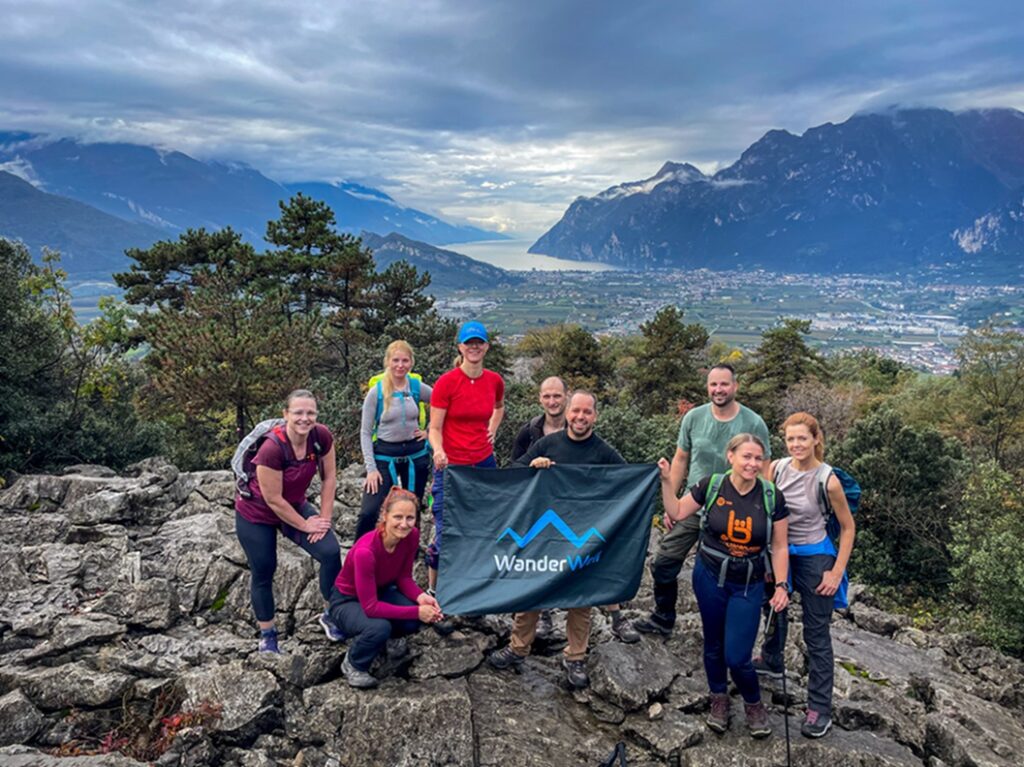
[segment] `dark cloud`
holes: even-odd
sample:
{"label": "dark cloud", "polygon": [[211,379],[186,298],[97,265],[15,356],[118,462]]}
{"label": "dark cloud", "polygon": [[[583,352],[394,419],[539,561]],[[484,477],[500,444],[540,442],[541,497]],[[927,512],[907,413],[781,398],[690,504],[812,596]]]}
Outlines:
{"label": "dark cloud", "polygon": [[281,180],[355,178],[382,185],[402,200],[439,213],[534,232],[553,222],[574,196],[652,174],[665,159],[694,162],[708,169],[729,163],[768,129],[779,127],[798,132],[826,121],[840,121],[860,109],[903,103],[961,108],[975,105],[1024,107],[1024,33],[1017,3],[992,0],[973,2],[752,3],[744,0],[693,3],[548,1],[492,2],[306,2],[297,7],[247,0],[152,3],[137,1],[0,2],[0,127],[40,130],[98,140],[129,140],[172,147],[201,156],[244,160]]}

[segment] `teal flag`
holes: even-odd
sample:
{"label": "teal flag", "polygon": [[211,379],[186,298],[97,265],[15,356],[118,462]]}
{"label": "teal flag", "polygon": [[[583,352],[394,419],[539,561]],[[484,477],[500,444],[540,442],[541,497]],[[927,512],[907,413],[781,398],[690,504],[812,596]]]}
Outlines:
{"label": "teal flag", "polygon": [[658,484],[658,467],[648,464],[636,465],[556,465],[546,469],[516,468],[497,470],[459,466],[446,469],[444,483],[444,521],[437,595],[443,611],[456,616],[610,604],[633,598],[639,587],[650,534],[654,497]]}

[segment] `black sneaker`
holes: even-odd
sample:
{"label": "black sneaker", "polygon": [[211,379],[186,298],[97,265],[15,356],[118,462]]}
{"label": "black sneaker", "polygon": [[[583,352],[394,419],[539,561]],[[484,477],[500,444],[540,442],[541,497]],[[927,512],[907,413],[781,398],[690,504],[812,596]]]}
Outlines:
{"label": "black sneaker", "polygon": [[612,612],[612,620],[611,633],[620,641],[624,643],[631,644],[636,643],[640,641],[640,636],[633,624],[625,618],[621,611]]}
{"label": "black sneaker", "polygon": [[783,670],[771,668],[762,656],[755,656],[752,661],[756,673],[771,679],[781,680],[784,674]]}
{"label": "black sneaker", "polygon": [[563,667],[566,673],[566,678],[570,686],[576,689],[583,689],[589,686],[590,682],[586,669],[585,661],[581,660],[570,660],[563,657]]}
{"label": "black sneaker", "polygon": [[512,669],[516,671],[520,670],[524,661],[524,657],[514,652],[510,646],[505,647],[490,654],[487,658],[489,665],[496,669],[501,670]]}
{"label": "black sneaker", "polygon": [[553,627],[552,614],[550,610],[544,610],[540,613],[535,632],[535,638],[544,640],[550,637],[553,631]]}
{"label": "black sneaker", "polygon": [[407,639],[403,637],[388,639],[386,643],[386,654],[389,660],[399,660],[405,657],[409,654],[409,647]]}
{"label": "black sneaker", "polygon": [[829,715],[818,712],[808,708],[805,719],[801,726],[801,732],[805,737],[812,738],[819,738],[824,736],[828,731],[832,725],[832,721]]}
{"label": "black sneaker", "polygon": [[667,637],[671,635],[674,627],[674,620],[670,621],[653,612],[648,618],[640,619],[633,622],[632,627],[640,633],[656,635]]}

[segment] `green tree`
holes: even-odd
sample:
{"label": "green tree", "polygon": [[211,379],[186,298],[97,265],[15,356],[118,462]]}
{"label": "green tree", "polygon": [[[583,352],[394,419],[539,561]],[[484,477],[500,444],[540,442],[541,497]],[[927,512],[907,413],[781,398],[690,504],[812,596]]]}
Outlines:
{"label": "green tree", "polygon": [[950,516],[961,495],[959,489],[963,464],[958,442],[943,437],[936,429],[910,426],[894,409],[883,408],[858,421],[832,455],[831,460],[854,476],[863,488],[861,507],[856,519],[858,531],[851,570],[855,577],[900,590],[908,594],[933,596],[943,591],[950,581]]}
{"label": "green tree", "polygon": [[559,331],[549,334],[554,344],[544,351],[541,364],[534,376],[538,382],[551,375],[559,375],[565,380],[570,389],[585,388],[601,395],[606,389],[613,368],[605,355],[601,345],[590,332],[578,325],[566,325]]}
{"label": "green tree", "polygon": [[972,426],[970,435],[989,457],[1005,468],[1013,468],[1008,458],[1018,452],[1009,448],[1021,445],[1021,436],[1024,432],[1024,334],[988,325],[969,332],[962,340],[958,348],[959,370],[967,417]]}
{"label": "green tree", "polygon": [[42,292],[33,289],[32,280],[38,277],[39,270],[32,263],[30,254],[23,244],[0,238],[0,357],[4,361],[0,368],[0,471],[26,469],[52,433],[47,425],[49,413],[54,404],[62,398],[61,363],[63,351],[56,322],[46,313]]}
{"label": "green tree", "polygon": [[995,461],[987,461],[978,466],[969,474],[962,502],[951,522],[952,540],[950,547],[954,563],[955,592],[965,603],[977,606],[981,633],[1003,649],[1019,653],[1024,650],[1024,559],[1020,555],[1020,544],[1024,537],[1024,491],[1019,480],[999,467]]}
{"label": "green tree", "polygon": [[683,323],[683,312],[674,306],[665,306],[653,318],[640,326],[641,337],[635,361],[627,374],[629,394],[645,416],[675,412],[680,399],[693,401],[703,397],[704,387],[698,367],[701,363],[709,337],[706,329],[700,323]]}
{"label": "green tree", "polygon": [[[281,216],[267,224],[266,240],[279,248],[258,260],[265,286],[285,285],[290,294],[289,307],[295,307],[306,316],[321,311],[327,320],[325,340],[335,351],[341,374],[347,375],[351,364],[350,355],[353,346],[370,340],[364,328],[365,312],[375,277],[373,256],[356,237],[335,231],[335,213],[324,203],[299,193],[287,202],[280,201]],[[396,284],[396,274],[389,278]]]}
{"label": "green tree", "polygon": [[225,409],[233,413],[236,435],[242,436],[250,426],[252,412],[280,400],[288,390],[308,383],[312,365],[316,362],[318,316],[287,318],[284,308],[289,296],[282,290],[267,294],[255,294],[249,287],[246,273],[225,269],[198,279],[194,288],[186,293],[180,311],[168,305],[142,316],[140,322],[151,350],[144,360],[152,378],[147,402],[153,412],[169,416],[179,412],[196,419],[215,420]]}
{"label": "green tree", "polygon": [[133,260],[128,271],[114,274],[113,279],[125,292],[124,297],[128,304],[148,306],[168,305],[177,309],[182,308],[188,290],[196,284],[197,279],[219,270],[251,267],[256,255],[252,247],[243,242],[240,234],[229,228],[212,232],[189,229],[175,241],[160,241],[146,249],[133,248],[126,250],[126,255]]}
{"label": "green tree", "polygon": [[784,317],[780,324],[763,332],[762,340],[755,353],[753,362],[744,377],[745,383],[743,395],[770,425],[781,420],[783,397],[792,385],[812,377],[827,379],[827,369],[822,358],[807,344],[804,337],[810,332],[811,321]]}

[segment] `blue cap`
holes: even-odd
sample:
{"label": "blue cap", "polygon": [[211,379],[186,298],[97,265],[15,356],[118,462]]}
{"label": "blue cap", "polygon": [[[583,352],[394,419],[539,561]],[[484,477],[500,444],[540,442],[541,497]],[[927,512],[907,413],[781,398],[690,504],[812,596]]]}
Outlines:
{"label": "blue cap", "polygon": [[479,339],[485,342],[489,342],[489,338],[486,329],[482,323],[474,321],[470,321],[464,323],[460,328],[458,335],[458,343],[466,343],[473,339]]}

